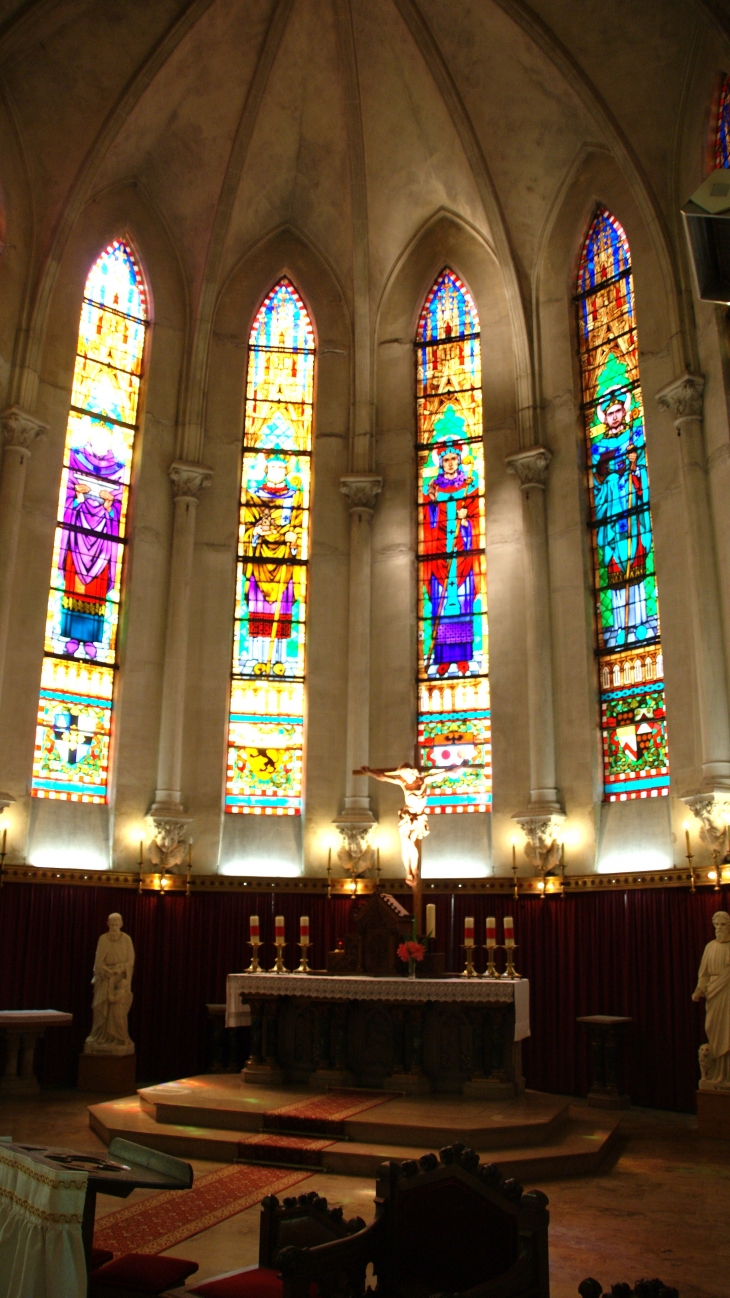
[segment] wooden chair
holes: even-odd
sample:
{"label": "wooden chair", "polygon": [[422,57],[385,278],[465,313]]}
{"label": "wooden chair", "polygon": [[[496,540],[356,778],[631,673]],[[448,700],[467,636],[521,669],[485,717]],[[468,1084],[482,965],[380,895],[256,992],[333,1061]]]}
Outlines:
{"label": "wooden chair", "polygon": [[457,1144],[415,1161],[382,1163],[376,1181],[376,1218],[367,1228],[359,1217],[345,1224],[341,1208],[331,1211],[315,1192],[279,1203],[272,1197],[262,1203],[259,1267],[213,1279],[187,1290],[207,1298],[363,1298],[371,1290],[380,1298],[517,1298],[549,1298],[547,1197],[539,1191],[524,1193],[517,1181],[504,1179],[495,1165],[480,1165],[478,1154]]}

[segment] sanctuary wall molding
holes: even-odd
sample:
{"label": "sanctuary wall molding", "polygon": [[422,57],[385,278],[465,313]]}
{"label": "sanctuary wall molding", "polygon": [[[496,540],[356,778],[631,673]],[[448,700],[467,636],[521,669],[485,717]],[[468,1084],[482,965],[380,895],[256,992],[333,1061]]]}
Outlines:
{"label": "sanctuary wall molding", "polygon": [[365,848],[368,834],[375,821],[370,805],[367,776],[354,776],[353,771],[369,763],[371,630],[372,521],[377,499],[383,488],[383,479],[376,473],[362,472],[344,475],[340,481],[340,489],[348,501],[350,520],[347,710],[344,807],[342,814],[333,821],[342,835],[344,846],[353,858],[359,858]]}
{"label": "sanctuary wall molding", "polygon": [[203,465],[176,460],[168,470],[172,486],[174,509],[160,728],[158,752],[157,787],[154,800],[149,813],[154,829],[151,857],[154,863],[170,870],[183,860],[190,818],[185,816],[181,787],[183,732],[192,571],[198,498],[201,490],[211,484],[214,471]]}
{"label": "sanctuary wall molding", "polygon": [[702,784],[705,792],[715,787],[730,789],[730,722],[713,524],[706,470],[703,431],[703,405],[704,377],[686,372],[655,394],[661,409],[671,413],[678,435],[680,467],[683,498],[688,528],[688,545],[691,577],[689,594],[691,611],[701,740]]}
{"label": "sanctuary wall molding", "polygon": [[2,474],[0,481],[0,698],[2,690],[20,526],[24,500],[26,468],[34,443],[46,436],[48,426],[16,404],[9,407],[0,414],[0,438],[3,447]]}
{"label": "sanctuary wall molding", "polygon": [[[535,816],[547,818],[546,825],[561,809],[556,780],[552,645],[551,634],[549,560],[546,500],[547,477],[552,455],[547,447],[536,445],[506,457],[507,471],[518,479],[521,492],[527,580],[527,606],[526,610],[530,765],[530,791],[528,813],[530,826]],[[552,849],[542,847],[545,832],[531,827],[528,836],[533,851],[538,854]]]}

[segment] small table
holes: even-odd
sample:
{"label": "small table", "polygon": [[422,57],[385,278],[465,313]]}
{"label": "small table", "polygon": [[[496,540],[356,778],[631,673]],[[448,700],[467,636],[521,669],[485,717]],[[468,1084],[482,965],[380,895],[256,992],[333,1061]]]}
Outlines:
{"label": "small table", "polygon": [[184,1190],[193,1185],[193,1171],[190,1165],[179,1159],[116,1137],[110,1144],[107,1157],[60,1147],[47,1147],[28,1144],[6,1143],[3,1148],[19,1151],[39,1164],[56,1169],[79,1170],[87,1173],[88,1178],[82,1226],[82,1236],[88,1272],[93,1244],[96,1202],[97,1194],[102,1193],[126,1199],[136,1188],[167,1190]]}
{"label": "small table", "polygon": [[593,1063],[593,1081],[587,1097],[587,1105],[608,1109],[627,1109],[631,1103],[629,1095],[621,1093],[620,1082],[621,1038],[623,1029],[634,1021],[630,1017],[603,1015],[580,1016],[575,1020],[588,1029]]}
{"label": "small table", "polygon": [[[5,1068],[0,1081],[0,1092],[38,1092],[40,1088],[33,1066],[36,1041],[43,1035],[47,1027],[68,1026],[73,1022],[73,1014],[50,1009],[40,1010],[12,1010],[0,1011],[0,1029],[4,1031],[7,1045]],[[20,1055],[20,1074],[17,1069]]]}

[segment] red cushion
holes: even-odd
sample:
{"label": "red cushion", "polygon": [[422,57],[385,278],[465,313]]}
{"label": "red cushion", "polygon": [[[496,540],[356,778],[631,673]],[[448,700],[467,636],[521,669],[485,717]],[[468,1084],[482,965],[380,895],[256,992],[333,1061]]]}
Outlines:
{"label": "red cushion", "polygon": [[198,1264],[188,1260],[165,1256],[130,1253],[106,1264],[93,1272],[93,1283],[95,1289],[106,1284],[110,1286],[123,1287],[144,1293],[158,1294],[167,1289],[183,1283],[191,1275],[199,1269]]}
{"label": "red cushion", "polygon": [[203,1295],[207,1298],[281,1298],[283,1291],[283,1283],[278,1273],[271,1268],[252,1267],[234,1273],[211,1279],[200,1284],[190,1291],[194,1294]]}
{"label": "red cushion", "polygon": [[111,1261],[114,1255],[112,1251],[98,1248],[92,1248],[90,1260],[90,1269],[94,1270],[102,1266],[106,1263]]}

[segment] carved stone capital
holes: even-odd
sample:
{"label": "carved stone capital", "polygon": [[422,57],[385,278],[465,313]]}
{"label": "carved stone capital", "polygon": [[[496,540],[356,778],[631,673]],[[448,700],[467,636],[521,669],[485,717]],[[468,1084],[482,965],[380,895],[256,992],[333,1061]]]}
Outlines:
{"label": "carved stone capital", "polygon": [[533,446],[507,457],[506,462],[508,472],[518,477],[521,489],[525,490],[536,487],[545,490],[548,469],[553,455],[545,446]]}
{"label": "carved stone capital", "polygon": [[730,790],[712,790],[683,798],[682,800],[701,823],[699,837],[709,848],[713,854],[718,853],[723,856],[727,850],[728,840],[728,823],[730,823]]}
{"label": "carved stone capital", "polygon": [[355,874],[363,874],[373,865],[375,858],[375,851],[368,839],[376,823],[371,813],[363,812],[355,814],[344,812],[342,816],[333,822],[342,837],[342,845],[338,851],[337,856],[341,865]]}
{"label": "carved stone capital", "polygon": [[0,791],[0,815],[10,806],[15,803],[16,800],[14,796],[9,793]]}
{"label": "carved stone capital", "polygon": [[5,446],[21,449],[29,455],[31,447],[36,440],[45,437],[48,430],[48,426],[16,405],[12,405],[0,414],[0,429]]}
{"label": "carved stone capital", "polygon": [[182,808],[155,803],[150,810],[149,817],[153,827],[153,839],[149,851],[150,858],[154,865],[163,872],[171,871],[184,860],[187,849],[188,830],[193,818],[185,815]]}
{"label": "carved stone capital", "polygon": [[546,873],[558,864],[560,857],[560,845],[559,832],[566,816],[561,812],[552,811],[544,814],[523,816],[517,815],[512,817],[521,827],[526,837],[525,855],[532,866],[542,873]]}
{"label": "carved stone capital", "polygon": [[175,500],[182,499],[197,500],[200,490],[212,484],[213,470],[205,466],[183,462],[174,462],[168,470],[169,476],[173,484],[173,495]]}
{"label": "carved stone capital", "polygon": [[340,489],[347,498],[351,512],[357,510],[366,510],[373,513],[377,495],[382,491],[383,479],[378,474],[363,473],[347,475],[340,479]]}
{"label": "carved stone capital", "polygon": [[660,408],[671,412],[677,426],[685,419],[701,419],[703,412],[703,392],[705,381],[703,376],[686,373],[655,394]]}

